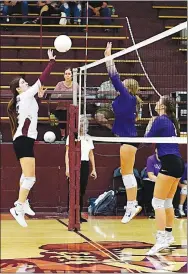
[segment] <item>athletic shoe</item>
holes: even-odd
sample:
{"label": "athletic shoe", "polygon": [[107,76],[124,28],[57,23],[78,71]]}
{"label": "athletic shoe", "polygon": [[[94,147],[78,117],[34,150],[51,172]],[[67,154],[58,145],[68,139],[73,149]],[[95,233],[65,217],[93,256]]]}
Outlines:
{"label": "athletic shoe", "polygon": [[169,245],[166,239],[166,233],[164,234],[157,234],[156,237],[156,243],[146,254],[146,255],[152,256],[161,251],[164,249],[165,249],[169,247]]}
{"label": "athletic shoe", "polygon": [[[35,214],[35,212],[31,209],[28,199],[27,199],[24,204],[23,210],[24,208],[24,213],[30,215],[30,216],[34,216]],[[16,206],[17,202],[17,201],[13,204]]]}
{"label": "athletic shoe", "polygon": [[22,227],[26,227],[28,226],[25,220],[24,215],[24,211],[20,211],[20,212],[16,210],[16,207],[13,208],[12,209],[11,207],[10,212],[15,219]]}
{"label": "athletic shoe", "polygon": [[172,234],[166,231],[166,240],[169,245],[169,246],[175,242],[174,238]]}
{"label": "athletic shoe", "polygon": [[127,223],[137,215],[142,209],[142,207],[140,206],[136,206],[132,208],[127,208],[123,218],[122,218],[121,222],[125,224],[126,223]]}
{"label": "athletic shoe", "polygon": [[80,217],[80,223],[87,222],[87,219]]}
{"label": "athletic shoe", "polygon": [[181,209],[183,210],[179,209],[179,214],[183,217],[187,216],[186,215],[183,209]]}
{"label": "athletic shoe", "polygon": [[175,208],[174,210],[174,214],[175,218],[181,218],[181,216],[179,212],[179,211],[180,210]]}

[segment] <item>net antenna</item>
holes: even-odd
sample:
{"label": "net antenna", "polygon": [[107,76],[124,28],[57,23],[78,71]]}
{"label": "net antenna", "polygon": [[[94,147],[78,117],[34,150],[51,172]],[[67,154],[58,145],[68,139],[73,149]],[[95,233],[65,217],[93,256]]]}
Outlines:
{"label": "net antenna", "polygon": [[[153,84],[150,78],[149,77],[148,73],[147,73],[142,61],[139,54],[137,49],[135,49],[136,54],[137,56],[142,69],[148,81],[153,89],[160,98],[161,96],[161,95],[157,90]],[[128,17],[126,17],[126,19],[128,27],[132,41],[134,46],[136,45],[133,34],[130,23]]]}
{"label": "net antenna", "polygon": [[94,67],[98,65],[119,57],[126,54],[148,45],[160,40],[184,29],[187,29],[187,21],[185,22],[180,24],[172,28],[161,33],[143,41],[136,44],[128,48],[111,55],[111,56],[106,57],[96,61],[92,63],[85,66],[80,67],[80,70],[83,71],[90,68]]}

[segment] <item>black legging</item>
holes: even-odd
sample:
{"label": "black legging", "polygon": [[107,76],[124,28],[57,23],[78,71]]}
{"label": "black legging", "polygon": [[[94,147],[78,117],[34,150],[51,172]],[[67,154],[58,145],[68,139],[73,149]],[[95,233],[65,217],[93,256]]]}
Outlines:
{"label": "black legging", "polygon": [[[89,161],[81,161],[80,176],[80,214],[81,214],[83,207],[83,201],[87,186],[89,174]],[[67,207],[69,210],[69,187],[68,188],[68,207]],[[69,183],[68,181],[68,187],[69,185]]]}

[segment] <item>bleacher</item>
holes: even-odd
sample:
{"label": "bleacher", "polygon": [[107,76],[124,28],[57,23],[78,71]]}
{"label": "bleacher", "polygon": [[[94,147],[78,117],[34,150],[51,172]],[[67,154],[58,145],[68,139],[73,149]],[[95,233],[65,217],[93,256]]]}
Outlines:
{"label": "bleacher", "polygon": [[[169,29],[179,24],[180,23],[187,21],[188,18],[187,13],[187,2],[185,1],[167,1],[169,2],[163,1],[155,1],[153,5],[153,9],[157,10],[157,14],[159,19],[163,20],[165,27],[165,29]],[[187,40],[187,31],[186,33],[186,37],[185,34],[179,33],[179,36],[173,37],[172,38],[173,40],[177,40],[179,48],[179,51],[184,52],[188,51],[187,50],[187,43],[185,43]]]}

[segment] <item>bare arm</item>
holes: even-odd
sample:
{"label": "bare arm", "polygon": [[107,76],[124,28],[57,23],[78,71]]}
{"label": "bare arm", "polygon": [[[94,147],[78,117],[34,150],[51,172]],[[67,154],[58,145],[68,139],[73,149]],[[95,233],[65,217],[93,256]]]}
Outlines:
{"label": "bare arm", "polygon": [[69,173],[69,154],[68,156],[69,152],[69,146],[66,145],[65,160],[66,172],[66,176],[69,177],[70,176]]}
{"label": "bare arm", "polygon": [[153,172],[148,172],[147,175],[148,173],[148,177],[151,181],[156,182],[157,176],[155,176]]}
{"label": "bare arm", "polygon": [[89,155],[89,159],[91,163],[92,169],[90,176],[94,178],[95,180],[97,177],[97,175],[95,166],[95,162],[93,150],[90,150]]}

